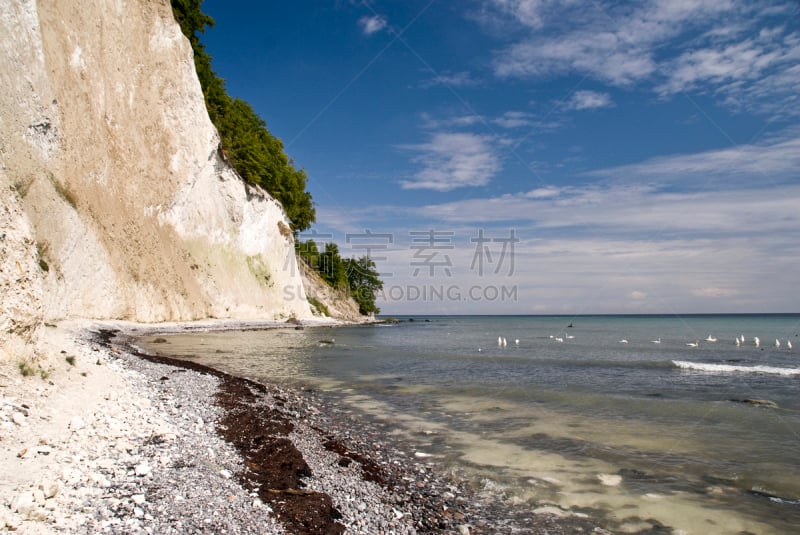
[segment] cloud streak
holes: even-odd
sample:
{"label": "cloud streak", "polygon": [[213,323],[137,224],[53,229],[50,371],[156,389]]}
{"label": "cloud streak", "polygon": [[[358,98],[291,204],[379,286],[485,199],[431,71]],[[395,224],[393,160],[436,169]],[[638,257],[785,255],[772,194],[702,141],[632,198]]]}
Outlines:
{"label": "cloud streak", "polygon": [[675,155],[653,158],[639,163],[591,171],[587,175],[591,176],[640,181],[659,180],[673,183],[696,183],[699,178],[702,185],[709,185],[712,178],[723,179],[728,183],[733,179],[743,179],[747,181],[773,183],[782,182],[788,179],[797,180],[800,173],[800,136],[791,132],[782,138],[772,139],[756,144],[746,144],[728,148],[691,154]]}
{"label": "cloud streak", "polygon": [[402,149],[414,152],[413,162],[422,168],[410,179],[400,181],[404,189],[428,189],[443,192],[465,187],[485,186],[502,168],[499,152],[495,147],[496,139],[492,136],[461,132],[438,132],[433,134],[428,142],[421,144],[399,146]]}
{"label": "cloud streak", "polygon": [[580,90],[575,92],[566,104],[566,108],[574,110],[580,110],[604,108],[612,106],[614,105],[609,94],[605,93],[588,90]]}
{"label": "cloud streak", "polygon": [[364,35],[368,36],[376,33],[386,28],[388,23],[386,17],[379,15],[373,15],[371,16],[364,16],[359,19],[358,24]]}

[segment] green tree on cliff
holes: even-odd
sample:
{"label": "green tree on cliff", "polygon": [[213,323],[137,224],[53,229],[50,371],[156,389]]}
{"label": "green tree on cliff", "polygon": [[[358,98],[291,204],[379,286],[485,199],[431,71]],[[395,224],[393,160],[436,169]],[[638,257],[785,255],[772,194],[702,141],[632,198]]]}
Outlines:
{"label": "green tree on cliff", "polygon": [[226,91],[224,82],[212,69],[211,58],[200,41],[200,36],[207,27],[213,27],[214,20],[201,11],[202,0],[171,0],[173,13],[184,34],[189,40],[193,49],[195,66],[203,91],[210,118],[220,133],[222,149],[236,171],[248,182],[261,186],[282,204],[295,232],[307,229],[314,223],[316,215],[311,195],[306,189],[307,176],[304,170],[295,168],[294,161],[286,155],[282,141],[270,133],[266,124],[246,101],[230,97]]}
{"label": "green tree on cliff", "polygon": [[375,262],[366,255],[358,259],[349,259],[346,261],[347,273],[351,295],[358,304],[361,314],[378,314],[380,310],[375,303],[377,292],[383,288],[383,283],[380,279]]}

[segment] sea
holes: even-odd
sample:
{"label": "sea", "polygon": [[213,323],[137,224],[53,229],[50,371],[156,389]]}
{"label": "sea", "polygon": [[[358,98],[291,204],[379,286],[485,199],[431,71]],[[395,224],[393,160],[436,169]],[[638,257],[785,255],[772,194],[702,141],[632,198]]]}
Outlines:
{"label": "sea", "polygon": [[206,364],[237,375],[292,386],[310,387],[353,410],[361,418],[388,423],[392,434],[418,456],[465,480],[479,492],[494,494],[521,518],[543,511],[596,518],[608,531],[633,533],[657,527],[685,534],[800,533],[800,314],[756,315],[440,316],[406,316],[380,325],[185,334],[169,336],[167,344],[149,345],[150,349]]}

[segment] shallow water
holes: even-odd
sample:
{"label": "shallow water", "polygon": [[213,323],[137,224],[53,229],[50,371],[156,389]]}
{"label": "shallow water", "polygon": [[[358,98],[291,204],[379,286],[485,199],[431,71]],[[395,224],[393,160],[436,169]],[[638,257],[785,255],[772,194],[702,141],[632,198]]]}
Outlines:
{"label": "shallow water", "polygon": [[[636,531],[657,522],[690,533],[790,533],[800,528],[800,337],[800,315],[731,316],[465,317],[419,317],[390,326],[213,333],[174,336],[150,349],[181,355],[246,377],[319,387],[372,417],[392,421],[398,435],[489,492],[501,492],[524,514],[547,503],[602,519],[614,531]],[[778,408],[732,401],[753,399],[774,401]],[[733,340],[743,334],[747,340],[738,348]],[[753,337],[760,337],[761,347],[754,346]],[[498,345],[498,336],[506,339],[506,346]],[[786,341],[798,346],[789,351]],[[685,345],[699,341],[697,349]]]}

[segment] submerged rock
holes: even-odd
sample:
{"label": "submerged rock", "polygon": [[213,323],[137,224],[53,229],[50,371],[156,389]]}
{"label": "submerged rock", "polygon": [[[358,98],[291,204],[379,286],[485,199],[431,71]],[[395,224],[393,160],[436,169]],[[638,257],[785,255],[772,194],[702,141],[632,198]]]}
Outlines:
{"label": "submerged rock", "polygon": [[731,401],[769,408],[779,408],[778,404],[773,401],[769,400],[761,399],[731,399]]}

